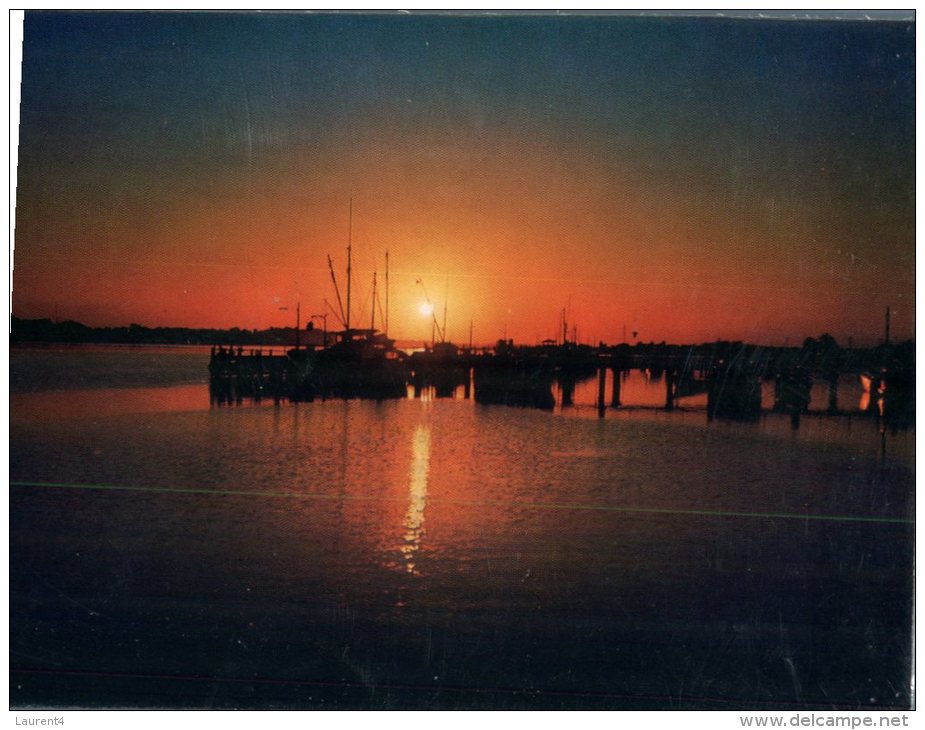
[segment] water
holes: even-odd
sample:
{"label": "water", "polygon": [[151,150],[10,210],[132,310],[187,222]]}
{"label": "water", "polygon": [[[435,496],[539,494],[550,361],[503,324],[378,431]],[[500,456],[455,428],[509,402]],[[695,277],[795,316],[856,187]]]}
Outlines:
{"label": "water", "polygon": [[[113,348],[11,352],[11,703],[75,706],[560,708],[743,707],[901,707],[910,705],[913,514],[913,434],[883,432],[866,416],[806,417],[794,433],[787,418],[769,415],[756,424],[707,423],[703,411],[632,409],[597,418],[588,384],[576,390],[576,405],[547,412],[479,405],[463,399],[325,402],[211,407],[204,378],[208,353],[197,349]],[[622,394],[638,402],[664,392],[637,373]]]}

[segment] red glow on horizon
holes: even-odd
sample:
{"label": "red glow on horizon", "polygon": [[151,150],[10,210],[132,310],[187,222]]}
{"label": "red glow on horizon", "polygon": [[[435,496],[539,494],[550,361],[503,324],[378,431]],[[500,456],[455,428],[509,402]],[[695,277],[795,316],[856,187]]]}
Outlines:
{"label": "red glow on horizon", "polygon": [[[840,340],[878,341],[884,307],[892,304],[896,339],[913,336],[913,280],[883,282],[875,269],[848,268],[832,254],[838,243],[818,240],[806,248],[812,227],[796,218],[784,233],[756,219],[732,217],[695,199],[676,199],[574,153],[517,138],[499,137],[482,150],[449,144],[422,151],[400,143],[368,146],[362,152],[307,174],[283,171],[271,160],[248,180],[234,179],[172,209],[154,226],[147,226],[130,210],[123,219],[98,218],[85,209],[76,224],[32,224],[17,232],[13,311],[18,317],[73,319],[92,326],[128,325],[258,329],[293,325],[291,313],[279,310],[301,300],[303,313],[327,313],[338,306],[325,259],[331,253],[343,298],[348,230],[347,201],[354,198],[352,321],[369,322],[372,273],[384,273],[384,251],[390,250],[389,335],[403,340],[430,341],[431,321],[419,311],[421,278],[439,318],[446,307],[448,339],[468,343],[471,322],[476,342],[489,343],[503,337],[527,344],[557,336],[563,307],[582,342],[622,342],[624,331],[637,332],[637,341],[697,342],[728,338],[777,345],[830,331]],[[506,156],[494,160],[487,150],[506,150]]]}

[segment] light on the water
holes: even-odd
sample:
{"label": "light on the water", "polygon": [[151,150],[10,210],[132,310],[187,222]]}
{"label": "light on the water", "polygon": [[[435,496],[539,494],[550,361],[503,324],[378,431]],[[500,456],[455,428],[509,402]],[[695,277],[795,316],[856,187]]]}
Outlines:
{"label": "light on the water", "polygon": [[424,529],[424,512],[426,503],[430,453],[430,430],[428,426],[418,425],[415,430],[412,445],[412,457],[409,488],[409,504],[404,523],[405,532],[401,551],[406,561],[407,573],[418,574],[414,559],[421,545]]}

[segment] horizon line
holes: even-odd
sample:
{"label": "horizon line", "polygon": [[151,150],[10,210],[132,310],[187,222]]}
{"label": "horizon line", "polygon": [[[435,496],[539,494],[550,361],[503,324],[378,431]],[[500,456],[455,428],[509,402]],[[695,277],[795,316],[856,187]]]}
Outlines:
{"label": "horizon line", "polygon": [[[779,349],[801,349],[808,339],[819,341],[824,336],[832,337],[838,347],[845,350],[874,349],[879,347],[916,342],[914,337],[885,342],[880,338],[873,344],[861,345],[855,344],[853,336],[848,338],[850,344],[841,344],[828,331],[802,338],[794,338],[797,344],[769,344],[741,339],[719,337],[697,341],[675,342],[637,339],[633,342],[609,342],[599,338],[597,344],[578,341],[565,341],[570,345],[586,347],[615,347],[623,345],[630,347],[658,345],[677,347],[690,347],[720,343],[736,343],[751,346]],[[228,332],[250,333],[289,332],[294,333],[323,332],[320,328],[309,329],[290,326],[268,326],[263,328],[221,327],[175,325],[146,325],[135,322],[118,325],[88,325],[78,320],[71,319],[57,320],[51,317],[29,318],[18,316],[10,312],[10,335],[13,339],[12,325],[14,320],[21,322],[48,322],[55,326],[74,324],[90,330],[109,330],[130,329],[134,326],[150,331],[165,330],[187,330],[191,332]],[[473,347],[489,347],[502,342],[511,342],[514,346],[533,347],[554,342],[556,347],[564,344],[554,338],[543,338],[532,344],[524,341],[518,342],[514,338],[498,337],[489,340],[489,344],[472,344]],[[427,346],[427,338],[389,336],[394,342],[415,343],[422,342]],[[328,329],[328,335],[343,334],[347,329]],[[72,344],[131,344],[86,341]],[[369,328],[353,327],[350,332],[370,332]],[[19,342],[53,342],[46,340],[22,340]],[[385,334],[381,329],[374,333]],[[268,346],[290,346],[269,344]],[[156,343],[139,343],[144,344],[160,344]],[[182,345],[187,343],[171,343]]]}

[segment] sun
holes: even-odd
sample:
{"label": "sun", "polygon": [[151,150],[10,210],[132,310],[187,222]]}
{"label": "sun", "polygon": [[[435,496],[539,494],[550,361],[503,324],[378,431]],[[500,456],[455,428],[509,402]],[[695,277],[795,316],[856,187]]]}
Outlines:
{"label": "sun", "polygon": [[428,302],[421,302],[418,308],[419,313],[424,317],[430,317],[433,313],[434,310],[432,305]]}

